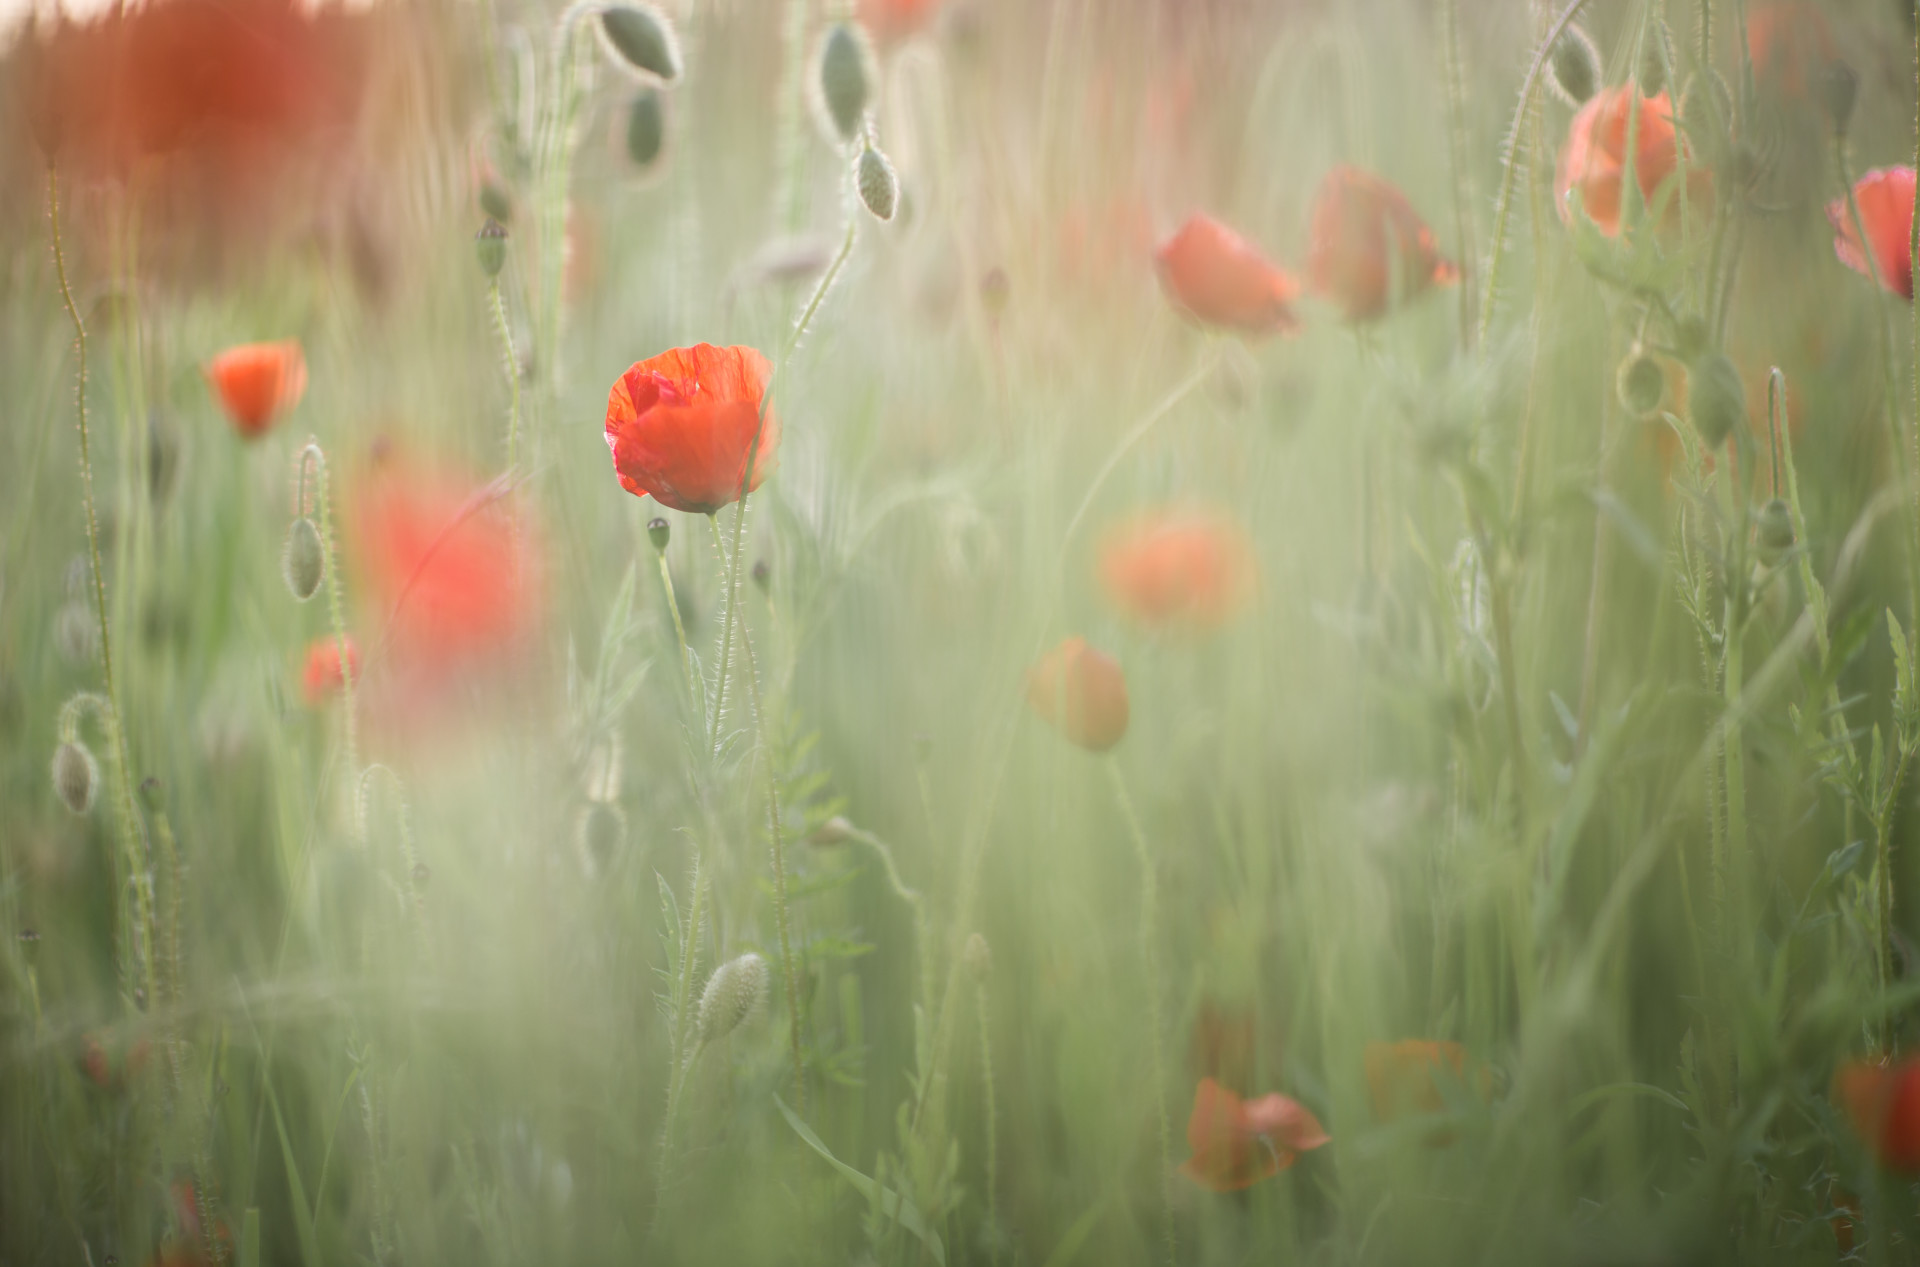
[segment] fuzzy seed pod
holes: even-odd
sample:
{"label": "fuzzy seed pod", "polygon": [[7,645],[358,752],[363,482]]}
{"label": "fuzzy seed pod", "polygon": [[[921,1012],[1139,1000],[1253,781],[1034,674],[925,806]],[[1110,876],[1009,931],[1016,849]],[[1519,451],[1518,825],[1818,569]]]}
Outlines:
{"label": "fuzzy seed pod", "polygon": [[892,220],[898,202],[899,190],[897,177],[890,162],[880,150],[869,147],[862,150],[856,165],[856,182],[860,198],[868,210],[880,221]]}
{"label": "fuzzy seed pod", "polygon": [[728,1035],[760,1007],[768,988],[768,974],[765,962],[758,954],[750,952],[722,964],[709,979],[698,1004],[697,1023],[699,1039],[702,1044],[711,1044]]}
{"label": "fuzzy seed pod", "polygon": [[1548,64],[1550,85],[1566,103],[1577,108],[1591,98],[1599,88],[1602,78],[1600,56],[1592,40],[1579,25],[1569,25],[1555,43]]}
{"label": "fuzzy seed pod", "polygon": [[963,949],[963,961],[968,971],[976,982],[983,983],[990,977],[992,968],[992,957],[989,945],[980,933],[974,932],[969,937]]}
{"label": "fuzzy seed pod", "polygon": [[1823,102],[1836,134],[1843,137],[1847,132],[1857,97],[1858,87],[1858,74],[1845,62],[1836,60],[1825,69],[1820,86]]}
{"label": "fuzzy seed pod", "polygon": [[1717,449],[1746,417],[1744,386],[1732,362],[1723,352],[1711,351],[1695,359],[1689,371],[1689,416],[1702,440],[1709,449]]}
{"label": "fuzzy seed pod", "polygon": [[858,138],[870,98],[874,74],[871,48],[862,30],[853,23],[841,22],[833,25],[824,36],[818,58],[816,81],[819,111],[828,131],[841,142],[850,143]]}
{"label": "fuzzy seed pod", "polygon": [[641,88],[629,105],[625,137],[628,156],[637,168],[644,170],[651,168],[659,158],[664,148],[665,136],[665,96],[658,88],[648,85]]}
{"label": "fuzzy seed pod", "polygon": [[1755,518],[1755,535],[1758,557],[1769,567],[1774,566],[1795,543],[1795,532],[1790,508],[1782,499],[1774,498],[1762,505]]}
{"label": "fuzzy seed pod", "polygon": [[52,761],[51,774],[56,793],[69,810],[77,815],[86,815],[92,808],[99,779],[98,763],[85,745],[77,740],[67,740],[58,745]]}
{"label": "fuzzy seed pod", "polygon": [[477,233],[475,239],[476,256],[484,276],[490,279],[498,277],[504,265],[508,232],[496,218],[489,216]]}
{"label": "fuzzy seed pod", "polygon": [[319,532],[309,517],[302,515],[292,521],[282,556],[283,578],[296,600],[304,602],[312,598],[318,589],[324,576],[325,554]]}
{"label": "fuzzy seed pod", "polygon": [[1665,377],[1658,363],[1650,356],[1637,348],[1620,364],[1616,377],[1616,388],[1619,399],[1630,415],[1636,418],[1646,418],[1658,410],[1663,401],[1665,390]]}
{"label": "fuzzy seed pod", "polygon": [[676,37],[665,15],[651,5],[614,4],[601,11],[599,29],[609,53],[615,61],[634,72],[668,82],[677,81],[681,70],[681,59]]}
{"label": "fuzzy seed pod", "polygon": [[650,540],[657,551],[664,552],[667,548],[670,540],[671,532],[669,522],[663,518],[657,517],[647,523],[647,532]]}

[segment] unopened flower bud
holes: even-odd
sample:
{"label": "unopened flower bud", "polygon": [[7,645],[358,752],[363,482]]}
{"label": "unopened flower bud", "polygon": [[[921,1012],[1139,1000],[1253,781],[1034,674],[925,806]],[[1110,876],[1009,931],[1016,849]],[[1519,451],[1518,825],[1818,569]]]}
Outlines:
{"label": "unopened flower bud", "polygon": [[1769,566],[1775,565],[1795,543],[1795,530],[1790,508],[1784,500],[1775,497],[1764,504],[1755,515],[1755,537],[1758,555],[1761,561]]}
{"label": "unopened flower bud", "polygon": [[1642,43],[1637,79],[1637,89],[1643,97],[1655,97],[1664,92],[1667,85],[1666,65],[1657,35],[1652,31],[1648,31]]}
{"label": "unopened flower bud", "polygon": [[476,235],[475,242],[476,255],[484,276],[490,279],[497,278],[504,265],[506,251],[507,231],[497,219],[489,216]]}
{"label": "unopened flower bud", "polygon": [[149,776],[142,781],[138,789],[142,802],[149,812],[158,813],[165,809],[165,790],[162,781],[156,777]]}
{"label": "unopened flower bud", "polygon": [[504,187],[489,178],[479,184],[477,199],[480,210],[488,217],[505,225],[512,221],[512,199]]}
{"label": "unopened flower bud", "polygon": [[324,548],[318,531],[310,518],[302,514],[293,520],[283,551],[282,560],[283,578],[296,600],[303,602],[312,598],[317,591],[324,576],[325,562]]}
{"label": "unopened flower bud", "polygon": [[990,977],[992,968],[992,957],[988,943],[980,933],[974,932],[969,937],[963,949],[963,963],[976,982],[984,982]]}
{"label": "unopened flower bud", "polygon": [[671,82],[680,77],[681,61],[677,40],[666,17],[652,5],[614,4],[601,11],[599,29],[610,54],[617,62],[635,72]]}
{"label": "unopened flower bud", "polygon": [[1711,351],[1695,359],[1689,371],[1688,397],[1690,419],[1708,449],[1717,449],[1746,417],[1744,386],[1732,362],[1723,352]]}
{"label": "unopened flower bud", "polygon": [[91,752],[78,740],[67,740],[58,745],[52,761],[52,779],[56,793],[69,810],[77,815],[85,815],[92,809],[99,778],[98,766]]}
{"label": "unopened flower bud", "polygon": [[1555,43],[1548,64],[1551,86],[1568,104],[1577,107],[1584,104],[1598,89],[1602,78],[1599,54],[1590,37],[1577,25],[1569,25]]}
{"label": "unopened flower bud", "polygon": [[604,875],[612,865],[626,839],[627,827],[625,818],[616,805],[594,802],[588,805],[580,821],[580,846],[592,875]]}
{"label": "unopened flower bud", "polygon": [[869,147],[862,150],[856,165],[856,182],[860,198],[868,210],[880,221],[892,220],[896,207],[899,193],[897,177],[889,160],[877,149]]}
{"label": "unopened flower bud", "polygon": [[722,964],[709,979],[698,1003],[697,1026],[700,1043],[709,1044],[727,1036],[759,1008],[767,991],[768,975],[765,962],[758,954],[750,952]]}
{"label": "unopened flower bud", "polygon": [[840,22],[830,27],[823,40],[818,60],[816,82],[820,112],[831,133],[840,141],[850,143],[858,138],[870,97],[874,75],[871,49],[862,30],[854,23]]}
{"label": "unopened flower bud", "polygon": [[1645,418],[1657,411],[1663,400],[1665,389],[1665,377],[1659,365],[1653,357],[1636,348],[1621,364],[1616,374],[1616,388],[1619,399],[1630,415],[1636,418]]}
{"label": "unopened flower bud", "polygon": [[627,154],[635,166],[643,170],[651,168],[663,152],[665,137],[665,95],[656,87],[647,84],[637,92],[629,106],[625,136]]}
{"label": "unopened flower bud", "polygon": [[842,815],[834,815],[821,824],[808,838],[808,843],[817,846],[829,846],[843,843],[852,838],[854,829],[850,821]]}
{"label": "unopened flower bud", "polygon": [[1835,60],[1828,65],[1823,74],[1820,87],[1824,105],[1837,135],[1846,135],[1856,101],[1858,89],[1858,76],[1851,66],[1842,61]]}
{"label": "unopened flower bud", "polygon": [[669,522],[663,518],[657,517],[648,522],[647,529],[649,539],[657,551],[663,552],[667,549],[670,539],[671,532]]}

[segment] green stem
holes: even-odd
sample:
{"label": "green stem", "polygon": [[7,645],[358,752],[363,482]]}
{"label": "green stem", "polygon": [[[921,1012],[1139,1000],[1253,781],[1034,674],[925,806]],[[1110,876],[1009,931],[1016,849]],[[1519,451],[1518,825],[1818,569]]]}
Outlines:
{"label": "green stem", "polygon": [[1146,973],[1143,988],[1147,1001],[1150,1056],[1161,1157],[1160,1166],[1165,1225],[1164,1230],[1168,1264],[1179,1263],[1173,1211],[1171,1128],[1166,1096],[1162,1027],[1161,979],[1157,942],[1157,874],[1154,861],[1116,760],[1109,758],[1106,764],[1117,801],[1128,826],[1141,874],[1141,895],[1138,930]]}
{"label": "green stem", "polygon": [[[339,574],[338,555],[332,526],[328,463],[323,450],[316,440],[310,440],[298,457],[302,470],[310,459],[314,466],[315,500],[319,514],[317,525],[325,555],[325,569],[330,626],[335,639],[342,677],[347,787],[357,789],[359,776],[356,694],[356,675],[351,655]],[[355,815],[356,840],[365,842],[364,824]]]}
{"label": "green stem", "polygon": [[885,841],[872,833],[849,824],[846,830],[847,838],[861,844],[872,852],[881,862],[890,886],[897,897],[909,907],[915,922],[916,950],[919,961],[920,1002],[924,1012],[931,1014],[934,970],[931,933],[923,894],[905,884],[899,873],[891,848]]}
{"label": "green stem", "polygon": [[490,309],[502,356],[502,365],[510,390],[510,402],[507,465],[509,472],[517,468],[517,452],[520,404],[520,380],[516,353],[497,275],[489,281]]}
{"label": "green stem", "polygon": [[690,702],[700,717],[705,716],[704,684],[694,671],[690,647],[667,560],[664,551],[657,551],[657,564],[668,607],[673,621]]}
{"label": "green stem", "polygon": [[689,1028],[694,1008],[692,984],[697,962],[706,885],[704,854],[696,845],[692,882],[692,904],[681,942],[679,973],[675,986],[674,1027],[670,1055],[672,1061],[661,1140],[661,1154],[656,1176],[655,1197],[649,1241],[657,1237],[663,1224],[664,1200],[673,1161],[674,1132],[684,1087],[685,1076],[695,1053],[688,1050]]}
{"label": "green stem", "polygon": [[983,1093],[984,1097],[985,1172],[987,1227],[990,1240],[989,1261],[997,1264],[999,1244],[997,1208],[997,1137],[995,1084],[989,1021],[988,984],[983,978],[976,986],[976,1012],[979,1035]]}

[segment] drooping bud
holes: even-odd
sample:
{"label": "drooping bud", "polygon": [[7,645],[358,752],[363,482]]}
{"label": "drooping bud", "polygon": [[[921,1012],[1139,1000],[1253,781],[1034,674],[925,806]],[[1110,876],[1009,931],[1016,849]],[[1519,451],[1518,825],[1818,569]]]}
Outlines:
{"label": "drooping bud", "polygon": [[1666,66],[1657,32],[1649,29],[1642,40],[1637,77],[1637,88],[1643,97],[1656,97],[1665,91],[1667,84]]}
{"label": "drooping bud", "polygon": [[319,532],[310,518],[302,514],[292,521],[282,556],[282,573],[289,590],[298,601],[304,602],[312,598],[317,591],[324,576],[325,554]]}
{"label": "drooping bud", "polygon": [[1844,136],[1848,129],[1856,101],[1858,89],[1858,76],[1851,66],[1836,59],[1828,65],[1823,74],[1820,88],[1824,105],[1837,135]]}
{"label": "drooping bud", "polygon": [[1731,360],[1722,352],[1715,350],[1696,358],[1689,370],[1688,401],[1690,419],[1708,449],[1717,449],[1746,417],[1744,386]]}
{"label": "drooping bud", "polygon": [[699,1039],[702,1044],[710,1044],[727,1036],[759,1008],[767,991],[768,975],[765,962],[758,954],[750,952],[722,964],[709,979],[698,1003],[697,1024]]}
{"label": "drooping bud", "polygon": [[983,983],[990,977],[992,968],[992,958],[989,946],[982,934],[974,932],[969,937],[963,949],[963,961],[968,971],[976,982]]}
{"label": "drooping bud", "polygon": [[817,65],[816,83],[819,110],[828,131],[841,142],[850,143],[858,138],[870,98],[874,74],[871,48],[864,33],[855,23],[839,22],[830,27],[823,39]]}
{"label": "drooping bud", "polygon": [[868,147],[863,149],[856,163],[856,182],[859,195],[866,208],[880,221],[892,220],[897,205],[899,192],[897,177],[889,160],[876,148]]}
{"label": "drooping bud", "polygon": [[504,265],[506,251],[507,229],[496,219],[489,216],[475,236],[476,256],[484,276],[490,279],[497,278]]}
{"label": "drooping bud", "polygon": [[647,528],[649,539],[657,551],[663,552],[667,549],[670,539],[671,531],[669,522],[660,516],[648,521]]}
{"label": "drooping bud", "polygon": [[1790,506],[1781,498],[1773,498],[1761,506],[1755,517],[1755,537],[1758,555],[1761,561],[1770,567],[1776,564],[1795,543],[1795,532]]}
{"label": "drooping bud", "polygon": [[650,4],[614,4],[601,11],[599,29],[607,49],[616,62],[637,73],[651,76],[665,82],[674,82],[680,76],[681,60],[676,37],[665,15]]}
{"label": "drooping bud", "polygon": [[58,745],[53,758],[51,771],[55,792],[71,812],[77,815],[85,815],[92,809],[99,778],[97,762],[88,748],[77,740],[67,740]]}
{"label": "drooping bud", "polygon": [[1555,43],[1548,62],[1549,82],[1559,96],[1573,107],[1581,106],[1595,94],[1601,82],[1602,74],[1599,54],[1592,40],[1580,26],[1571,23]]}
{"label": "drooping bud", "polygon": [[808,838],[808,843],[817,846],[829,846],[844,843],[853,838],[854,828],[850,821],[842,815],[834,815],[821,824]]}
{"label": "drooping bud", "polygon": [[1636,347],[1620,365],[1616,377],[1616,388],[1619,399],[1630,415],[1636,418],[1646,418],[1658,410],[1663,401],[1665,390],[1665,377],[1659,365],[1651,356]]}
{"label": "drooping bud", "polygon": [[665,136],[665,95],[656,87],[647,84],[636,93],[629,106],[625,136],[627,154],[635,166],[643,170],[651,168],[659,158],[664,148]]}

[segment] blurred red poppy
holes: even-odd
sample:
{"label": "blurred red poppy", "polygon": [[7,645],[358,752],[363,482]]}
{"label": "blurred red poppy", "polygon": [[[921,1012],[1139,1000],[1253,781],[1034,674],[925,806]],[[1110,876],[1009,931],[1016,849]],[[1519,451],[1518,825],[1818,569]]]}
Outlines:
{"label": "blurred red poppy", "polygon": [[[305,699],[309,707],[318,707],[345,685],[339,639],[332,634],[312,640],[307,649],[302,680]],[[360,659],[357,643],[350,636],[346,640],[346,662],[357,684],[360,676]]]}
{"label": "blurred red poppy", "polygon": [[1909,1058],[1893,1064],[1859,1061],[1844,1063],[1834,1074],[1833,1095],[1880,1165],[1895,1171],[1920,1173],[1920,1058]]}
{"label": "blurred red poppy", "polygon": [[1083,637],[1070,637],[1041,659],[1027,674],[1027,697],[1031,709],[1072,743],[1098,753],[1114,747],[1124,736],[1129,722],[1129,706],[1124,677],[1117,661],[1090,646]]}
{"label": "blurred red poppy", "polygon": [[1099,572],[1109,599],[1121,610],[1144,625],[1155,627],[1215,628],[1242,607],[1254,584],[1252,549],[1243,530],[1229,519],[1202,512],[1161,511],[1142,516],[1114,531],[1103,546]]}
{"label": "blurred red poppy", "polygon": [[767,358],[751,347],[716,347],[704,344],[674,349],[632,365],[610,390],[604,432],[621,485],[636,496],[652,495],[664,505],[685,512],[711,514],[738,498],[756,430],[760,432],[752,466],[752,488],[757,488],[772,467],[779,436],[778,417],[762,403],[771,373]]}
{"label": "blurred red poppy", "polygon": [[[1370,1042],[1364,1048],[1364,1066],[1374,1118],[1384,1123],[1410,1116],[1443,1113],[1447,1108],[1442,1079],[1464,1086],[1468,1084],[1468,1058],[1464,1047],[1452,1041],[1404,1040],[1396,1042]],[[1476,1092],[1483,1100],[1491,1095],[1491,1072],[1483,1067],[1472,1081]],[[1440,1147],[1452,1141],[1452,1133],[1441,1129],[1429,1135],[1427,1143]]]}
{"label": "blurred red poppy", "polygon": [[1819,79],[1838,58],[1831,31],[1823,14],[1814,5],[1796,1],[1763,5],[1747,15],[1749,52],[1758,83],[1791,98],[1806,99],[1810,87],[1818,87]]}
{"label": "blurred red poppy", "polygon": [[1299,324],[1290,306],[1300,290],[1296,281],[1228,227],[1204,214],[1195,213],[1155,253],[1161,283],[1172,303],[1201,322],[1254,334],[1295,332]]}
{"label": "blurred red poppy", "polygon": [[1870,170],[1854,186],[1854,200],[1873,256],[1870,265],[1846,198],[1829,203],[1826,214],[1836,233],[1835,250],[1839,259],[1852,269],[1872,278],[1876,272],[1881,286],[1910,300],[1913,296],[1912,261],[1910,237],[1916,181],[1914,168],[1904,166]]}
{"label": "blurred red poppy", "polygon": [[1416,296],[1430,287],[1457,283],[1460,270],[1439,253],[1436,237],[1400,190],[1377,175],[1346,164],[1331,169],[1321,183],[1312,212],[1308,266],[1308,283],[1317,293],[1339,305],[1348,321],[1357,322],[1382,317],[1394,304]]}
{"label": "blurred red poppy", "polygon": [[[1632,84],[1599,92],[1574,115],[1566,143],[1560,151],[1555,186],[1556,201],[1563,221],[1571,218],[1570,192],[1578,189],[1584,214],[1607,236],[1617,236],[1621,227],[1623,177],[1630,120],[1636,108],[1638,113],[1634,167],[1641,196],[1650,207],[1678,166],[1681,151],[1667,94],[1641,98]],[[1711,194],[1711,183],[1705,169],[1689,166],[1686,191],[1689,204],[1703,208]],[[1680,202],[1677,189],[1668,204],[1667,219],[1677,220]]]}
{"label": "blurred red poppy", "polygon": [[1301,1152],[1317,1149],[1330,1142],[1330,1137],[1308,1108],[1277,1092],[1247,1102],[1209,1077],[1199,1081],[1186,1133],[1192,1157],[1180,1167],[1182,1173],[1202,1186],[1220,1192],[1244,1189],[1291,1166]]}
{"label": "blurred red poppy", "polygon": [[207,365],[204,372],[231,421],[242,438],[252,439],[264,434],[279,417],[294,408],[304,394],[308,373],[299,341],[293,340],[236,345],[218,354]]}
{"label": "blurred red poppy", "polygon": [[942,0],[857,0],[856,10],[858,19],[875,41],[884,44],[896,43],[928,27],[938,14]]}

